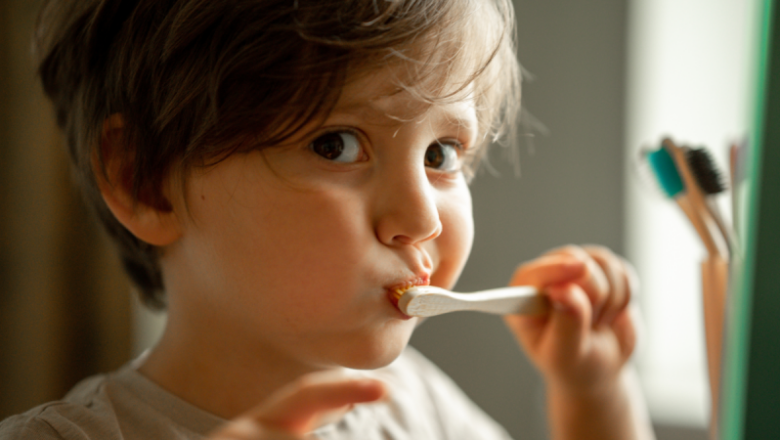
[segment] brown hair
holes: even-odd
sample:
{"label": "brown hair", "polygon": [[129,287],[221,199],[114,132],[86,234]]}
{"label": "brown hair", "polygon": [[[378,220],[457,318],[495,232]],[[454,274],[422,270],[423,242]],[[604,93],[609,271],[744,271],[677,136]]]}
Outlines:
{"label": "brown hair", "polygon": [[124,266],[149,307],[164,308],[164,292],[156,248],[137,239],[112,216],[101,197],[94,172],[91,159],[99,145],[104,121],[112,114],[123,115],[123,145],[132,146],[122,153],[128,166],[127,181],[135,200],[163,210],[171,209],[160,188],[174,167],[206,166],[243,149],[268,147],[282,142],[306,124],[329,112],[352,72],[366,72],[398,60],[410,70],[397,85],[422,100],[433,103],[462,98],[466,92],[475,98],[483,144],[497,140],[513,128],[519,105],[519,67],[515,57],[513,12],[510,0],[48,0],[41,11],[35,39],[43,88],[54,104],[59,126],[63,129],[78,181],[87,200],[117,243]]}

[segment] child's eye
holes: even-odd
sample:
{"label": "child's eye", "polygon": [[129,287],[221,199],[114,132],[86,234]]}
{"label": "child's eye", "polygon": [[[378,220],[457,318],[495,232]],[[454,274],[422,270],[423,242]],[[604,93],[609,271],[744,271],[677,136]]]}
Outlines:
{"label": "child's eye", "polygon": [[425,166],[431,168],[441,171],[448,172],[455,172],[459,170],[460,166],[458,152],[459,144],[456,144],[437,141],[436,143],[430,145],[425,152]]}
{"label": "child's eye", "polygon": [[316,138],[310,145],[311,150],[325,159],[336,162],[351,163],[358,161],[361,151],[360,143],[355,135],[347,131],[339,131],[324,134]]}

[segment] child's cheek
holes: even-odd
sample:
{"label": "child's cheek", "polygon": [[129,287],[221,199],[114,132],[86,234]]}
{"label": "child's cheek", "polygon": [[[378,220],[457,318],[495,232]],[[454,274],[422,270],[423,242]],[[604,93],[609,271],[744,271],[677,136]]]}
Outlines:
{"label": "child's cheek", "polygon": [[464,181],[462,184],[444,194],[439,203],[439,213],[442,224],[442,234],[433,242],[435,263],[436,270],[431,279],[431,284],[449,288],[453,287],[464,267],[470,253],[474,237],[474,227],[471,198],[468,188]]}

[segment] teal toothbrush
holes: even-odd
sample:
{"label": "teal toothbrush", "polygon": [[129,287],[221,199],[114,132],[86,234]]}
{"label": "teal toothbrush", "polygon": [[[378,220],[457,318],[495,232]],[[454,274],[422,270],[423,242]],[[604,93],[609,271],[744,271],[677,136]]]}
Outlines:
{"label": "teal toothbrush", "polygon": [[682,160],[685,161],[684,152],[666,139],[663,146],[657,150],[646,152],[646,157],[653,170],[658,181],[665,194],[676,202],[688,218],[696,230],[709,255],[724,255],[723,247],[726,245],[712,232],[713,222],[712,218],[707,215],[703,197],[698,189],[698,184],[687,184],[682,180],[685,176],[680,174],[687,172],[689,180],[695,180],[685,162],[685,167],[681,171],[672,155],[676,153],[682,156]]}

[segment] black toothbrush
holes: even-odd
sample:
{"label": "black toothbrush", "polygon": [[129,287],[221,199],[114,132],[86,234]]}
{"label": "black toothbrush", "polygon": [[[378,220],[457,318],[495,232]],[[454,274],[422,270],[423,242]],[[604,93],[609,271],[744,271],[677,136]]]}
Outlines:
{"label": "black toothbrush", "polygon": [[704,148],[687,148],[685,152],[686,160],[695,179],[703,193],[706,207],[710,215],[715,222],[722,235],[730,255],[734,250],[734,242],[732,229],[727,226],[715,199],[717,195],[725,192],[727,188],[723,181],[722,173],[717,168],[708,150]]}

